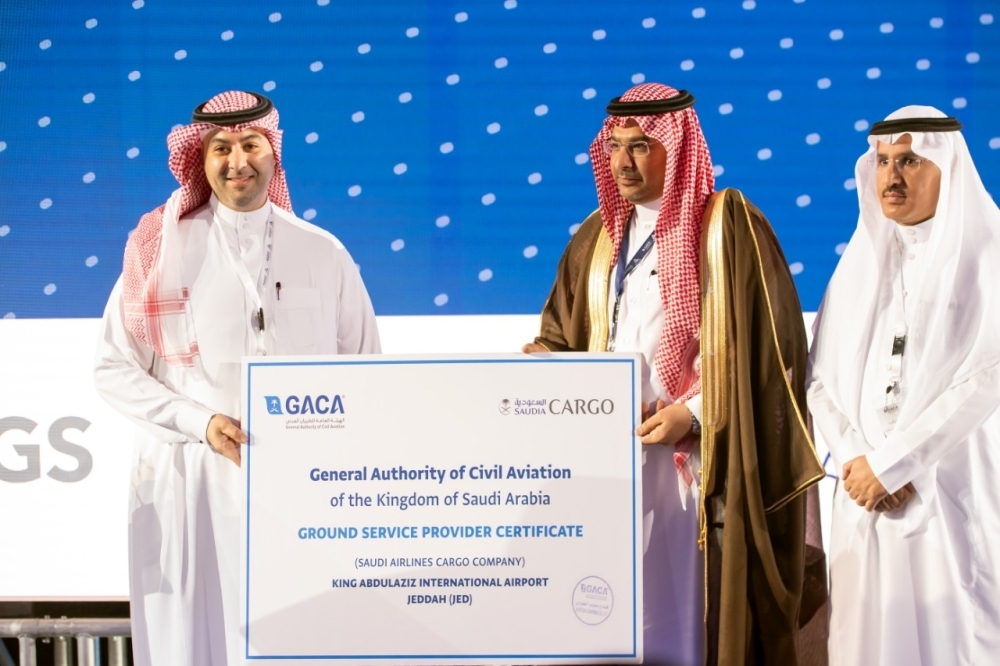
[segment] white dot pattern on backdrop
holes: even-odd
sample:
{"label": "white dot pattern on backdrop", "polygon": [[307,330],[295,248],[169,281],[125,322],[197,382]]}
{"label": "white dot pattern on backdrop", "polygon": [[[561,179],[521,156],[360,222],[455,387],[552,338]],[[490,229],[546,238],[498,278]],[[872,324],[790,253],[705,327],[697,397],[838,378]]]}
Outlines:
{"label": "white dot pattern on backdrop", "polygon": [[572,236],[577,232],[581,225],[580,223],[576,223],[576,224],[571,225],[568,230],[569,235]]}
{"label": "white dot pattern on backdrop", "polygon": [[391,250],[395,252],[401,251],[405,246],[405,241],[402,239],[395,239],[390,245]]}
{"label": "white dot pattern on backdrop", "polygon": [[857,186],[855,178],[850,178],[845,180],[843,186],[845,190],[851,191],[855,190]]}
{"label": "white dot pattern on backdrop", "polygon": [[[350,4],[350,25],[344,23],[344,3],[316,0],[284,15],[288,2],[260,5],[240,23],[219,14],[186,21],[176,3],[155,3],[145,12],[53,20],[32,2],[22,4],[36,31],[9,36],[13,52],[30,55],[55,80],[72,82],[67,94],[32,100],[20,89],[32,70],[0,62],[0,79],[26,117],[2,129],[0,162],[42,186],[37,196],[0,183],[0,199],[13,195],[29,219],[16,227],[18,242],[37,243],[40,230],[92,201],[103,224],[81,230],[73,249],[56,250],[51,268],[29,267],[22,292],[3,308],[24,316],[100,316],[98,270],[80,278],[86,259],[121,239],[110,194],[164,176],[161,137],[149,135],[142,114],[119,114],[122,130],[88,151],[66,146],[68,171],[43,166],[46,145],[63,126],[98,133],[110,99],[147,105],[156,88],[182,90],[194,67],[210,68],[239,60],[260,78],[256,89],[270,95],[282,80],[279,106],[284,119],[310,118],[285,138],[306,174],[324,172],[328,179],[302,178],[293,186],[292,198],[311,205],[302,215],[328,210],[319,225],[341,236],[371,277],[370,292],[385,314],[462,314],[521,311],[515,293],[542,299],[567,237],[553,238],[544,228],[584,218],[578,206],[594,193],[588,148],[606,102],[634,84],[655,80],[695,92],[720,180],[727,169],[772,218],[787,255],[810,269],[795,277],[806,310],[815,309],[829,276],[832,241],[820,241],[795,191],[817,199],[837,239],[849,239],[857,215],[850,166],[867,145],[868,120],[851,120],[832,99],[868,99],[871,109],[894,109],[893,90],[921,90],[921,101],[961,117],[967,140],[991,157],[1000,154],[1000,109],[986,82],[1000,80],[993,12],[948,14],[891,0],[875,14],[859,0],[846,0],[831,14],[828,3],[740,0],[713,5],[712,19],[697,0],[668,11],[660,0],[635,0],[627,13],[601,11],[597,0],[585,0],[568,11],[566,3],[528,3],[506,0],[443,5],[428,12],[399,11],[398,0]],[[445,267],[433,286],[416,280],[399,289],[386,277],[421,268],[433,255],[428,235],[470,258],[471,265]],[[367,145],[366,160],[325,165],[325,142]],[[186,120],[194,100],[177,94],[162,100],[161,130]],[[87,296],[41,301],[42,286],[84,278]],[[254,64],[247,26],[267,32],[268,63]],[[373,204],[396,212],[376,228],[350,229],[348,221],[368,218]],[[487,229],[505,219],[510,226],[510,242],[483,242]],[[485,266],[503,276],[503,289],[490,289],[475,277]],[[839,167],[811,179],[801,166],[816,158]],[[977,164],[987,186],[995,190],[1000,162]],[[124,35],[144,35],[154,20],[158,34],[153,49]],[[347,30],[347,42],[318,42],[313,36]],[[696,66],[720,86],[685,81]],[[459,294],[443,312],[432,304],[435,294]],[[405,251],[386,252],[395,239],[409,245]],[[746,142],[746,122],[753,123],[757,137]],[[81,312],[65,312],[76,301],[87,301]],[[360,83],[345,96],[343,78]],[[60,205],[41,208],[43,195]],[[973,108],[980,122],[960,116]],[[663,43],[674,49],[663,62]],[[669,64],[664,74],[651,63]],[[539,211],[530,221],[521,211]]]}
{"label": "white dot pattern on backdrop", "polygon": [[792,275],[797,275],[803,272],[804,268],[804,264],[801,262],[794,262],[789,265],[789,270]]}
{"label": "white dot pattern on backdrop", "polygon": [[481,282],[485,282],[490,280],[493,276],[492,270],[487,268],[480,271],[478,277]]}
{"label": "white dot pattern on backdrop", "polygon": [[434,299],[434,304],[439,307],[443,306],[447,304],[449,299],[447,294],[443,293],[436,295]]}
{"label": "white dot pattern on backdrop", "polygon": [[808,194],[804,194],[796,197],[796,205],[799,207],[805,207],[811,204],[811,198]]}
{"label": "white dot pattern on backdrop", "polygon": [[721,177],[725,172],[724,167],[720,164],[714,164],[713,167],[713,173],[716,178]]}
{"label": "white dot pattern on backdrop", "polygon": [[50,208],[53,204],[52,198],[45,198],[40,201],[39,206],[42,210],[46,210]]}
{"label": "white dot pattern on backdrop", "polygon": [[311,221],[316,218],[317,214],[317,210],[311,208],[304,211],[302,215],[303,219],[307,221]]}
{"label": "white dot pattern on backdrop", "polygon": [[9,225],[0,225],[0,237],[4,237],[8,235],[10,233],[10,229]]}
{"label": "white dot pattern on backdrop", "polygon": [[137,10],[142,8],[145,4],[144,0],[134,0],[132,3],[132,7]]}
{"label": "white dot pattern on backdrop", "polygon": [[817,133],[811,133],[806,136],[805,140],[808,145],[815,145],[821,142],[821,136]]}
{"label": "white dot pattern on backdrop", "polygon": [[56,284],[52,283],[48,283],[43,289],[43,293],[47,296],[54,294],[56,292],[57,288]]}
{"label": "white dot pattern on backdrop", "polygon": [[15,313],[11,312],[7,312],[7,313],[3,315],[3,319],[9,320],[16,319],[16,317]]}
{"label": "white dot pattern on backdrop", "polygon": [[841,255],[845,252],[847,247],[847,243],[842,243],[835,245],[834,251],[837,255]]}

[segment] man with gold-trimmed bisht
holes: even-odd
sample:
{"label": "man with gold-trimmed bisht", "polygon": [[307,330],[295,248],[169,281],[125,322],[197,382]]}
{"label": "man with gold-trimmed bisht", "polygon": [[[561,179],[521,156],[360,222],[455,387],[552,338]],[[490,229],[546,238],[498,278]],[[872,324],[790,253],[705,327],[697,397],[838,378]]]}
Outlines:
{"label": "man with gold-trimmed bisht", "polygon": [[641,353],[644,415],[635,432],[643,442],[644,618],[644,664],[797,664],[797,631],[826,600],[824,565],[815,511],[815,541],[807,546],[807,490],[824,476],[807,428],[804,385],[807,344],[800,305],[788,266],[766,218],[735,189],[716,192],[710,156],[688,92],[646,82],[609,103],[607,117],[590,150],[600,207],[581,224],[559,262],[555,283],[543,310],[540,335],[522,348],[525,352],[624,351]]}

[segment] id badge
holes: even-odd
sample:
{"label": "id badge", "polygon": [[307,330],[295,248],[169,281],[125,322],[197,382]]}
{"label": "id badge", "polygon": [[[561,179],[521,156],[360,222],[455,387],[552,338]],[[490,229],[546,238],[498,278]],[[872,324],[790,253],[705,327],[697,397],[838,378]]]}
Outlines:
{"label": "id badge", "polygon": [[887,390],[886,395],[885,403],[878,408],[878,416],[883,431],[887,434],[893,430],[897,422],[900,408],[899,400],[900,390],[898,383],[896,383]]}

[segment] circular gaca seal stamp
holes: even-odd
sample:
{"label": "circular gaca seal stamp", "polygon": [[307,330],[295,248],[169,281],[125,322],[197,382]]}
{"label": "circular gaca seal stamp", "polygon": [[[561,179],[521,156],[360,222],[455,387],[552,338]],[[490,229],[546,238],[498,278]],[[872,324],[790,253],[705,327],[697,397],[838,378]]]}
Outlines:
{"label": "circular gaca seal stamp", "polygon": [[590,576],[582,580],[575,586],[572,598],[573,610],[580,621],[589,625],[597,625],[603,623],[612,613],[614,602],[613,592],[607,582],[600,577]]}

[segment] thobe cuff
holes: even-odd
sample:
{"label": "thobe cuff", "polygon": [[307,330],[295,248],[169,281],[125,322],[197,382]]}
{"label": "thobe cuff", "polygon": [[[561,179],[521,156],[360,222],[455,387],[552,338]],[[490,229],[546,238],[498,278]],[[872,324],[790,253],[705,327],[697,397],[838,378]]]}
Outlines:
{"label": "thobe cuff", "polygon": [[217,412],[199,405],[187,403],[182,403],[177,406],[176,428],[193,441],[206,442],[206,436],[208,424],[211,419]]}
{"label": "thobe cuff", "polygon": [[890,437],[884,446],[867,454],[866,459],[873,473],[889,494],[894,493],[916,477],[918,473],[916,467],[918,463],[913,456],[908,456],[905,452],[899,452],[899,444],[895,438]]}
{"label": "thobe cuff", "polygon": [[700,393],[687,400],[684,404],[698,421],[700,424],[702,421],[702,396]]}

